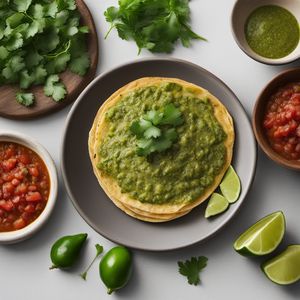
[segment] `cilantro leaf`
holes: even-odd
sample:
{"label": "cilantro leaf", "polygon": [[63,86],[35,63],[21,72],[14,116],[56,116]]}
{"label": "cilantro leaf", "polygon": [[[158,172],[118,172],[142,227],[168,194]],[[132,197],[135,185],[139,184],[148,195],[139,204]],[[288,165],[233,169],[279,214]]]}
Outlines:
{"label": "cilantro leaf", "polygon": [[153,152],[154,150],[152,146],[153,146],[153,144],[152,140],[143,139],[139,139],[137,143],[138,146],[137,153],[140,156],[147,156]]}
{"label": "cilantro leaf", "polygon": [[144,133],[145,138],[149,139],[152,138],[156,138],[160,136],[161,136],[161,130],[158,128],[154,126],[151,126],[151,127],[147,129]]}
{"label": "cilantro leaf", "polygon": [[23,46],[23,40],[22,35],[21,33],[18,33],[11,35],[8,40],[7,39],[6,46],[7,50],[12,51],[16,50]]}
{"label": "cilantro leaf", "polygon": [[69,10],[74,10],[76,9],[76,5],[75,0],[57,0],[58,6],[60,10],[66,9]]}
{"label": "cilantro leaf", "polygon": [[183,119],[180,111],[172,104],[168,104],[161,111],[157,111],[153,110],[149,111],[139,120],[132,123],[130,127],[130,131],[137,137],[137,147],[138,145],[137,154],[140,156],[147,156],[152,153],[157,152],[162,152],[170,148],[177,139],[178,135],[174,127],[181,125],[183,123]]}
{"label": "cilantro leaf", "polygon": [[66,27],[66,30],[65,31],[68,36],[72,36],[76,35],[79,31],[78,27],[74,26],[69,26],[71,27]]}
{"label": "cilantro leaf", "polygon": [[113,22],[119,18],[119,9],[115,7],[109,7],[104,13],[104,15],[106,19],[107,22]]}
{"label": "cilantro leaf", "polygon": [[0,23],[0,40],[2,40],[4,36],[4,25]]}
{"label": "cilantro leaf", "polygon": [[3,61],[9,56],[9,52],[8,51],[4,46],[0,46],[0,62],[1,60]]}
{"label": "cilantro leaf", "polygon": [[178,135],[175,129],[176,128],[171,128],[165,131],[164,132],[164,137],[169,140],[173,142],[174,141],[178,138]]}
{"label": "cilantro leaf", "polygon": [[31,50],[33,51],[29,51],[25,57],[25,60],[27,68],[31,69],[33,67],[39,65],[39,63],[43,60],[43,56],[42,56],[34,49]]}
{"label": "cilantro leaf", "polygon": [[43,52],[48,53],[56,49],[60,42],[60,38],[58,33],[58,29],[55,28],[55,27],[51,27],[40,35],[39,36],[38,43],[36,46],[37,48]]}
{"label": "cilantro leaf", "polygon": [[0,8],[2,8],[8,6],[8,0],[0,0]]}
{"label": "cilantro leaf", "polygon": [[80,27],[79,28],[79,32],[84,33],[89,33],[89,27],[87,26],[82,26]]}
{"label": "cilantro leaf", "polygon": [[180,261],[178,262],[179,272],[182,275],[187,277],[188,281],[188,283],[195,286],[199,284],[200,280],[199,273],[205,268],[207,264],[208,258],[204,257],[205,256],[201,256],[197,258],[192,256],[191,260],[187,260],[184,262]]}
{"label": "cilantro leaf", "polygon": [[146,130],[152,126],[152,123],[150,121],[146,120],[143,118],[142,118],[138,121],[133,122],[130,128],[131,132],[135,134],[135,135],[139,137],[143,135]]}
{"label": "cilantro leaf", "polygon": [[32,82],[36,85],[42,84],[44,83],[47,76],[47,72],[45,68],[42,66],[37,66],[34,70],[33,68],[32,75],[34,79],[34,82]]}
{"label": "cilantro leaf", "polygon": [[31,4],[32,2],[32,0],[13,0],[13,2],[17,11],[22,12],[26,12]]}
{"label": "cilantro leaf", "polygon": [[90,59],[87,51],[80,56],[71,60],[69,64],[69,68],[72,72],[77,74],[81,76],[84,76],[87,72],[90,66]]}
{"label": "cilantro leaf", "polygon": [[38,21],[34,20],[29,26],[26,32],[26,37],[27,39],[35,36],[39,31],[40,27],[40,23]]}
{"label": "cilantro leaf", "polygon": [[176,41],[180,40],[184,46],[189,47],[191,39],[205,39],[193,32],[189,25],[190,17],[189,0],[183,0],[124,0],[119,2],[119,7],[108,7],[104,14],[107,22],[111,25],[106,37],[114,27],[117,29],[119,37],[125,40],[134,39],[140,51],[143,48],[147,49],[152,52],[164,52],[168,53],[173,51]]}
{"label": "cilantro leaf", "polygon": [[145,119],[152,122],[155,125],[157,125],[162,121],[163,117],[164,114],[162,112],[154,111],[156,110],[152,110],[150,111],[145,115]]}
{"label": "cilantro leaf", "polygon": [[51,75],[47,78],[46,83],[44,88],[44,92],[46,96],[52,96],[53,99],[58,102],[64,99],[67,92],[65,87],[63,83],[61,83],[58,75]]}
{"label": "cilantro leaf", "polygon": [[167,124],[177,126],[181,124],[182,124],[183,120],[181,116],[181,112],[173,105],[175,104],[169,104],[165,106],[164,110],[164,114],[161,124]]}
{"label": "cilantro leaf", "polygon": [[7,27],[12,28],[14,28],[20,25],[20,23],[21,25],[24,18],[24,14],[20,13],[21,12],[17,12],[11,15],[6,19],[6,23]]}
{"label": "cilantro leaf", "polygon": [[7,62],[5,65],[5,67],[2,71],[2,76],[10,83],[15,82],[17,78],[18,74],[21,70],[25,68],[25,65],[24,60],[22,57],[18,56],[12,56]]}
{"label": "cilantro leaf", "polygon": [[33,83],[34,79],[35,78],[30,75],[29,74],[27,70],[25,70],[21,72],[20,77],[20,88],[22,89],[26,89]]}
{"label": "cilantro leaf", "polygon": [[168,149],[172,146],[172,141],[166,138],[163,137],[159,139],[153,141],[153,152],[157,151],[158,152],[162,152]]}
{"label": "cilantro leaf", "polygon": [[57,13],[54,23],[54,25],[58,27],[61,26],[65,25],[68,20],[70,13],[69,15],[69,11],[65,10],[63,10],[58,13]]}
{"label": "cilantro leaf", "polygon": [[47,72],[50,74],[60,73],[66,69],[67,64],[69,61],[71,57],[69,53],[62,53],[58,55],[50,59],[50,60],[46,66]]}
{"label": "cilantro leaf", "polygon": [[19,92],[16,94],[16,98],[17,102],[23,105],[28,107],[29,106],[33,105],[34,103],[34,95],[31,93],[25,93]]}
{"label": "cilantro leaf", "polygon": [[45,16],[49,16],[50,17],[55,18],[57,13],[58,13],[59,9],[58,10],[58,5],[56,1],[54,1],[45,6]]}
{"label": "cilantro leaf", "polygon": [[34,19],[41,19],[44,15],[44,7],[40,4],[35,4],[31,6],[30,7],[30,13]]}

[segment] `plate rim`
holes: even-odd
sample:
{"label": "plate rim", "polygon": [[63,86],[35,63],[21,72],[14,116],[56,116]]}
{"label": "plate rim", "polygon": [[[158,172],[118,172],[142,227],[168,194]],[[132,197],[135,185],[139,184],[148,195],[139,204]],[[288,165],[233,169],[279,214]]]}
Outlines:
{"label": "plate rim", "polygon": [[[173,58],[159,58],[148,57],[129,61],[112,68],[100,74],[94,78],[80,94],[72,106],[66,118],[60,151],[60,167],[64,184],[68,195],[74,207],[84,221],[94,230],[103,237],[112,242],[118,244],[134,249],[143,251],[160,252],[164,252],[177,250],[194,246],[195,245],[201,244],[212,238],[229,224],[236,215],[243,205],[244,201],[253,185],[257,167],[257,143],[252,128],[250,120],[243,105],[242,104],[239,99],[229,86],[222,80],[212,73],[204,68],[196,64],[183,59]],[[184,245],[160,248],[156,247],[152,248],[139,246],[128,243],[124,243],[124,241],[120,241],[116,238],[112,238],[93,224],[79,206],[74,196],[69,184],[66,173],[66,168],[64,159],[64,155],[66,146],[66,139],[69,125],[76,110],[78,106],[92,86],[98,81],[119,69],[132,65],[150,61],[155,62],[168,62],[185,64],[200,70],[218,82],[227,89],[240,106],[246,121],[252,133],[254,160],[251,168],[250,181],[245,193],[244,199],[241,202],[235,211],[212,231],[204,238]]]}

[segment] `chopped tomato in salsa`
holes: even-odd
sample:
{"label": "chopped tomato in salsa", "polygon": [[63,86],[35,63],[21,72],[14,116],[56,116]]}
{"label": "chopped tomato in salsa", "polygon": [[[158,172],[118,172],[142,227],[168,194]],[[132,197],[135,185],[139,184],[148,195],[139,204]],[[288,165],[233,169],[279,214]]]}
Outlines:
{"label": "chopped tomato in salsa", "polygon": [[271,97],[267,105],[267,107],[263,125],[264,125],[269,142],[275,151],[282,155],[289,160],[300,160],[300,82],[289,84],[281,88],[273,95]]}
{"label": "chopped tomato in salsa", "polygon": [[28,148],[18,144],[9,142],[0,142],[0,232],[14,231],[22,228],[33,222],[39,216],[46,206],[49,195],[50,187],[50,181],[48,171],[42,159],[34,152]]}

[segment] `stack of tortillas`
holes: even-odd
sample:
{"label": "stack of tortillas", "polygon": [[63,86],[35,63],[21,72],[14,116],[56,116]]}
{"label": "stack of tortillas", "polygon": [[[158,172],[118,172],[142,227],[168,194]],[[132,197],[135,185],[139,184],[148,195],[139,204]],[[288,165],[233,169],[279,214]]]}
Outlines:
{"label": "stack of tortillas", "polygon": [[[206,90],[200,87],[182,80],[171,78],[166,78],[150,77],[148,78],[142,78],[128,84],[117,91],[113,95],[108,98],[100,108],[96,116],[92,127],[90,131],[88,144],[90,156],[94,172],[101,186],[107,195],[117,207],[132,217],[145,221],[152,222],[165,222],[188,214],[191,210],[205,201],[214,191],[219,185],[227,169],[231,164],[234,140],[234,128],[232,118],[223,104],[215,97]],[[122,100],[124,96],[136,89],[151,86],[159,85],[163,82],[167,82],[176,83],[189,90],[198,98],[208,97],[212,104],[214,109],[214,113],[215,117],[223,129],[227,136],[224,145],[226,149],[226,160],[221,170],[215,178],[213,182],[200,197],[189,203],[166,203],[162,204],[142,203],[138,199],[134,199],[126,193],[122,193],[120,187],[115,179],[102,172],[97,166],[100,158],[98,150],[107,135],[109,126],[105,117],[106,112],[112,107]],[[99,199],[99,201],[106,201],[106,199]]]}

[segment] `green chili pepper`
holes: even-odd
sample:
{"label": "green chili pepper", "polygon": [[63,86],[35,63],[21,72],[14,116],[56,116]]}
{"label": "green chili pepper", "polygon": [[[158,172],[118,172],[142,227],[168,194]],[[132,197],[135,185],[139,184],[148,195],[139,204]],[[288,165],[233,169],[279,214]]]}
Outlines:
{"label": "green chili pepper", "polygon": [[119,246],[113,248],[104,255],[101,260],[99,265],[99,269],[100,277],[103,282],[107,288],[108,295],[115,291],[124,287],[128,282],[131,276],[132,272],[132,256],[128,249],[124,247]]}
{"label": "green chili pepper", "polygon": [[51,249],[50,257],[53,264],[49,269],[60,268],[66,268],[70,267],[75,263],[78,258],[83,245],[86,240],[88,235],[85,233],[81,233],[83,234],[79,234],[71,236],[66,236],[62,237],[56,241],[53,245]]}

